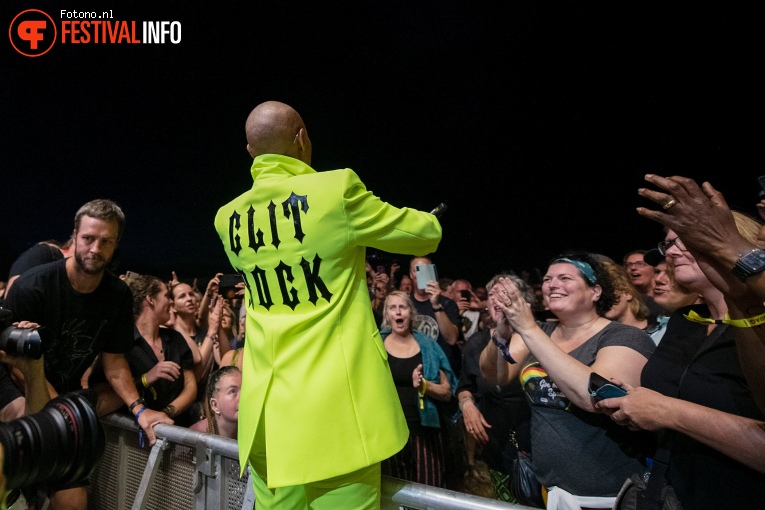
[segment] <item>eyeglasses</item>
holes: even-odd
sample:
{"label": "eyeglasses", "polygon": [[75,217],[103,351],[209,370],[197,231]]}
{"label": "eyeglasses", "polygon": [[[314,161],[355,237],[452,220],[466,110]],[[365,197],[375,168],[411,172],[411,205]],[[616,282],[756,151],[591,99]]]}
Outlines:
{"label": "eyeglasses", "polygon": [[375,289],[374,290],[378,292],[385,292],[386,290],[385,288],[375,287]]}
{"label": "eyeglasses", "polygon": [[641,261],[637,261],[633,262],[628,262],[624,264],[624,265],[626,269],[630,269],[632,267],[639,269],[644,267],[648,265],[645,262]]}
{"label": "eyeglasses", "polygon": [[679,250],[683,251],[687,251],[685,246],[679,238],[680,237],[675,238],[670,240],[660,242],[658,245],[658,249],[661,255],[666,256],[668,250],[671,246],[675,245]]}

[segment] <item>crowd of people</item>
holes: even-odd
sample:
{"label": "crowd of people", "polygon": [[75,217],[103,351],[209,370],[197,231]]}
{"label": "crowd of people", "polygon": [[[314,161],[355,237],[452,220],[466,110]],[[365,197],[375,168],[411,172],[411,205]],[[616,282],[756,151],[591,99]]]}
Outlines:
{"label": "crowd of people", "polygon": [[[707,183],[701,188],[691,179],[646,177],[666,192],[639,191],[664,206],[662,212],[640,207],[639,213],[665,225],[665,236],[655,248],[634,250],[617,262],[597,253],[564,253],[551,262],[540,283],[511,274],[494,276],[485,286],[474,287],[464,279],[443,278],[417,290],[415,264],[432,262],[427,258],[412,258],[409,272],[402,275],[366,264],[370,298],[383,320],[383,331],[398,328],[410,337],[409,349],[385,339],[391,367],[409,366],[408,391],[398,391],[412,430],[421,438],[428,427],[437,444],[417,443],[424,453],[414,457],[411,444],[403,451],[411,469],[398,457],[394,476],[510,501],[519,501],[510,482],[517,449],[530,454],[547,508],[611,508],[620,489],[632,474],[648,474],[656,461],[666,463],[654,478],[671,487],[685,509],[761,505],[765,478],[761,454],[765,445],[765,405],[762,394],[765,369],[763,282],[765,231],[761,219],[727,208],[721,195]],[[414,413],[423,396],[421,359],[426,358],[425,338],[441,348],[459,382],[449,388],[461,411],[453,416],[441,391],[429,400],[453,420],[426,422]],[[592,396],[588,382],[593,371],[627,390],[627,396],[599,401]],[[734,274],[741,255],[760,256]],[[426,383],[449,384],[448,369]],[[463,468],[463,478],[448,477],[449,465]],[[398,388],[407,382],[400,373],[394,376]],[[437,459],[427,471],[416,464]],[[444,433],[451,423],[456,425],[456,433]],[[706,215],[702,224],[696,221],[699,210]],[[458,331],[456,341],[449,335],[455,325]],[[423,482],[423,471],[436,477]]]}
{"label": "crowd of people", "polygon": [[[255,309],[275,306],[267,285],[254,291],[243,279],[232,292],[222,292],[219,272],[202,289],[193,281],[112,271],[112,260],[126,223],[121,208],[110,200],[93,200],[76,211],[73,236],[65,245],[46,241],[25,252],[14,265],[2,300],[17,329],[49,329],[53,335],[40,359],[0,352],[0,420],[9,421],[38,411],[54,396],[76,390],[97,393],[97,413],[132,413],[149,443],[155,442],[153,426],[160,422],[240,440],[243,465],[249,460],[264,507],[323,496],[310,488],[312,480],[332,479],[333,487],[362,486],[381,474],[416,482],[530,505],[512,482],[519,450],[530,456],[540,489],[539,504],[551,509],[612,508],[625,481],[635,474],[669,486],[684,508],[756,507],[765,500],[765,254],[765,227],[759,219],[730,209],[714,187],[685,178],[649,176],[641,195],[663,207],[659,210],[641,207],[637,213],[666,227],[655,248],[630,251],[619,262],[599,253],[565,252],[550,260],[539,281],[510,272],[487,276],[487,282],[472,282],[458,276],[424,280],[417,268],[434,262],[432,257],[415,254],[437,246],[441,228],[424,212],[397,210],[375,201],[364,205],[370,214],[381,209],[394,222],[406,221],[419,238],[388,239],[391,249],[411,242],[409,266],[366,258],[364,246],[332,254],[344,263],[326,262],[346,288],[335,297],[311,265],[304,257],[300,269],[313,287],[308,301],[325,300],[336,308],[311,307],[283,289],[280,298],[295,314],[274,319]],[[279,105],[268,105],[248,118],[248,147],[257,164],[310,164],[310,143],[299,115]],[[321,465],[304,460],[328,447],[306,436],[304,447],[294,447],[305,412],[329,422],[315,421],[315,434],[331,426],[337,437],[360,436],[359,451],[336,444],[337,460]],[[86,507],[86,486],[45,486],[53,509]],[[292,122],[279,142],[293,140],[283,157],[257,147],[274,117]],[[601,376],[626,394],[602,399],[592,386]],[[253,355],[254,342],[275,347],[268,365]],[[291,195],[296,236],[315,224],[298,222],[299,200]],[[231,241],[226,250],[235,268],[242,261],[241,247]],[[246,389],[249,418],[239,417],[239,394]],[[220,232],[228,232],[229,218],[223,207],[215,223]],[[380,401],[397,400],[400,409],[366,407]],[[374,489],[352,495],[379,501]],[[300,387],[303,409],[289,400]],[[327,323],[343,322],[343,328],[320,330]],[[312,177],[305,167],[289,170]],[[375,331],[363,329],[374,319]],[[392,431],[378,431],[384,422]]]}

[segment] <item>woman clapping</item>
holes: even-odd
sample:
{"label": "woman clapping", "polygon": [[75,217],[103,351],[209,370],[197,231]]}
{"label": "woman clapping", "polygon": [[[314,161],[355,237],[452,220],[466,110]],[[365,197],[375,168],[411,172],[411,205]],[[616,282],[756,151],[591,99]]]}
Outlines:
{"label": "woman clapping", "polygon": [[494,337],[484,350],[480,359],[482,376],[498,384],[505,384],[518,376],[532,408],[531,433],[533,470],[543,486],[562,489],[555,495],[550,491],[550,499],[573,498],[583,507],[607,506],[629,476],[645,468],[638,459],[641,452],[640,438],[624,429],[620,430],[594,407],[595,401],[588,391],[590,375],[595,372],[604,377],[638,382],[642,368],[655,347],[649,336],[639,329],[606,319],[604,315],[615,302],[614,286],[603,266],[589,254],[573,254],[553,259],[543,279],[542,289],[544,301],[559,322],[537,323],[528,304],[512,281],[500,278],[495,305],[502,311]]}

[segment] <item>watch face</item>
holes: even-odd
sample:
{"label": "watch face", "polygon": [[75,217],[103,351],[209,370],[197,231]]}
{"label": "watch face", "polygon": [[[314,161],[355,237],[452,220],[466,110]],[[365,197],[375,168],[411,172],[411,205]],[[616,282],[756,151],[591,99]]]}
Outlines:
{"label": "watch face", "polygon": [[753,272],[758,272],[765,269],[765,250],[757,249],[741,257],[740,263],[744,265]]}

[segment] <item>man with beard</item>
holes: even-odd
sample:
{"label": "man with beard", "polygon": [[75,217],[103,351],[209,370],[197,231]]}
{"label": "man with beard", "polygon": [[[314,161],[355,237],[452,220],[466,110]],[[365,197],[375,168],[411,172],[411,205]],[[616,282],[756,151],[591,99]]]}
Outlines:
{"label": "man with beard", "polygon": [[[11,311],[17,327],[31,329],[42,326],[50,331],[52,338],[44,348],[44,370],[51,397],[80,389],[83,375],[99,354],[105,380],[99,384],[91,379],[91,386],[101,394],[112,390],[134,415],[151,443],[156,442],[152,427],[157,423],[173,423],[164,413],[145,408],[136,389],[124,354],[133,347],[132,298],[128,286],[106,268],[111,260],[125,227],[125,217],[118,205],[111,201],[99,199],[84,204],[75,215],[73,256],[28,270],[17,280],[5,302],[5,307]],[[52,509],[87,508],[87,487],[61,487],[54,484],[48,486]],[[114,410],[113,399],[99,398],[97,412],[101,415]],[[18,358],[7,356],[2,359],[14,366]],[[41,410],[31,407],[27,398],[27,415]],[[7,377],[8,373],[4,367],[0,370],[0,380]]]}

